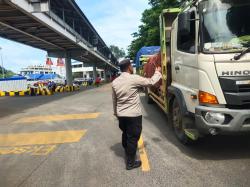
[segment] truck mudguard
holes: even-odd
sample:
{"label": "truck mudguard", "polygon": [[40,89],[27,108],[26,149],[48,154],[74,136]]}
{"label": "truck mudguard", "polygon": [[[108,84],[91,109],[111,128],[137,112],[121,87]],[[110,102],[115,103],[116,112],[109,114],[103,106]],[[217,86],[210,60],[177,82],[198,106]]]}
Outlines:
{"label": "truck mudguard", "polygon": [[182,114],[184,115],[182,116],[186,116],[189,115],[189,112],[188,112],[184,97],[182,93],[178,88],[171,86],[169,86],[168,89],[168,93],[172,94],[173,95],[174,95],[178,102],[180,106]]}

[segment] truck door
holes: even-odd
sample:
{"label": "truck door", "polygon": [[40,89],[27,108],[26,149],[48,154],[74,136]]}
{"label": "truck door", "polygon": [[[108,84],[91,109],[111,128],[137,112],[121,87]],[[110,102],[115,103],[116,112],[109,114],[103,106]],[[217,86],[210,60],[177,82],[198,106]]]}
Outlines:
{"label": "truck door", "polygon": [[197,94],[199,80],[198,77],[197,46],[197,36],[196,15],[196,11],[190,11],[179,14],[179,15],[174,27],[172,37],[172,66],[173,84],[181,90],[185,100],[187,106],[189,111],[195,113],[195,107],[198,102],[191,99],[191,95]]}

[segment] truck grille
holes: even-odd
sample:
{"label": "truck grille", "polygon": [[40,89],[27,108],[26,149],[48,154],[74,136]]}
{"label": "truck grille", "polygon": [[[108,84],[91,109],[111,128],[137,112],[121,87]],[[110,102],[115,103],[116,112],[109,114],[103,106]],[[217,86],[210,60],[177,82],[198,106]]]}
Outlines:
{"label": "truck grille", "polygon": [[226,101],[229,108],[238,109],[250,109],[250,77],[221,77],[219,78],[222,89],[223,90]]}
{"label": "truck grille", "polygon": [[250,92],[250,85],[238,85],[239,91],[240,92]]}

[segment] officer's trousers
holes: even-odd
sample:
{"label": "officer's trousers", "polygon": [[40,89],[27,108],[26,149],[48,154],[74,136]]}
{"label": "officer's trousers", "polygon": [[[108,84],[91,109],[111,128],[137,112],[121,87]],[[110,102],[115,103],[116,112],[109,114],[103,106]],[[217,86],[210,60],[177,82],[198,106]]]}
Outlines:
{"label": "officer's trousers", "polygon": [[128,160],[127,160],[130,164],[134,162],[136,154],[138,142],[141,135],[142,129],[142,116],[137,116],[139,117],[118,117],[119,123],[119,127],[122,131],[122,144],[125,150],[127,157]]}

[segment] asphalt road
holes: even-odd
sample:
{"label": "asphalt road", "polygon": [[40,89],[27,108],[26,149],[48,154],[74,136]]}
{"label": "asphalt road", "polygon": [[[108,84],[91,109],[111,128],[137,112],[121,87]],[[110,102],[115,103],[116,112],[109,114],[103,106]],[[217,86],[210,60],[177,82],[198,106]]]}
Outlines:
{"label": "asphalt road", "polygon": [[198,144],[190,147],[186,147],[180,144],[174,136],[171,128],[167,123],[166,117],[156,105],[147,105],[142,95],[142,102],[144,110],[142,141],[137,155],[143,159],[143,168],[130,171],[125,171],[124,154],[120,143],[121,135],[116,119],[112,115],[111,89],[110,84],[99,88],[72,93],[41,97],[28,97],[0,98],[0,187],[65,187],[128,186],[216,186],[238,186],[250,186],[250,136],[226,137],[207,137]]}

